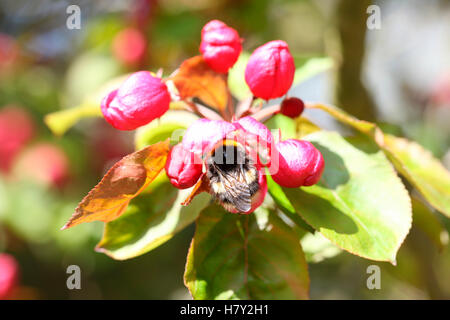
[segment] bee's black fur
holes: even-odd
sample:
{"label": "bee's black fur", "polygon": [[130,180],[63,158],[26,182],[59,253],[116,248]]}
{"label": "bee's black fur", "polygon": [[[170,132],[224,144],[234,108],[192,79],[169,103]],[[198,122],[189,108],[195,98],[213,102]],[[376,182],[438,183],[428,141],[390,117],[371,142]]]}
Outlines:
{"label": "bee's black fur", "polygon": [[[252,197],[258,192],[259,188],[258,177],[258,173],[254,164],[248,156],[242,146],[234,145],[227,145],[223,144],[216,148],[212,153],[207,162],[208,166],[207,175],[210,181],[211,187],[211,193],[216,200],[221,203],[227,208],[235,209],[240,212],[246,212],[250,210]],[[250,176],[253,176],[252,180],[248,182],[248,172],[251,172]]]}

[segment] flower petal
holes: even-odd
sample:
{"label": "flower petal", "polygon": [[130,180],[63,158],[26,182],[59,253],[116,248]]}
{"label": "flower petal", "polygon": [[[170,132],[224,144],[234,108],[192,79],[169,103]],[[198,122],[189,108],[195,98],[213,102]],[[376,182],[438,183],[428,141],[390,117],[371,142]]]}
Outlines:
{"label": "flower petal", "polygon": [[203,154],[208,151],[219,141],[224,138],[230,133],[237,130],[240,126],[221,120],[211,120],[202,118],[196,121],[189,127],[184,135],[182,142],[184,148],[198,154]]}

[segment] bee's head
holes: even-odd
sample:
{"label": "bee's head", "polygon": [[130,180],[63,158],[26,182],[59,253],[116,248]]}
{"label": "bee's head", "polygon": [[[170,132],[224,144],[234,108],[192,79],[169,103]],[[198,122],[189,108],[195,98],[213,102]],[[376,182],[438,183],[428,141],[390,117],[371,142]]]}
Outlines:
{"label": "bee's head", "polygon": [[212,164],[217,167],[224,171],[228,171],[233,169],[240,165],[244,165],[248,162],[248,158],[246,156],[244,147],[240,144],[232,140],[223,140],[215,146],[208,158],[208,164]]}

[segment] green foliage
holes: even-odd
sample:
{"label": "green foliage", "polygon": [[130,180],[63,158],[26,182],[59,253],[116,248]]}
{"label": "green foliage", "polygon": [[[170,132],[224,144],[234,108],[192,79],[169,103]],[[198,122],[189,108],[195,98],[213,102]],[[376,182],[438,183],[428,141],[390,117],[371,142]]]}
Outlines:
{"label": "green foliage", "polygon": [[51,113],[45,116],[44,120],[47,125],[54,134],[58,136],[62,135],[80,120],[87,117],[98,117],[102,116],[100,105],[102,99],[107,93],[115,89],[126,79],[127,75],[122,75],[122,76],[114,78],[87,96],[80,105],[67,109]]}
{"label": "green foliage", "polygon": [[[307,262],[314,263],[335,257],[343,251],[371,260],[396,263],[398,251],[414,223],[441,250],[445,245],[442,235],[446,231],[429,207],[413,197],[413,204],[407,189],[396,172],[401,174],[433,208],[450,217],[450,174],[432,155],[416,143],[384,133],[376,124],[358,119],[333,106],[318,104],[306,104],[307,108],[321,109],[337,120],[350,126],[357,134],[345,137],[338,133],[323,130],[304,117],[292,119],[276,113],[276,108],[265,123],[269,129],[278,130],[282,139],[304,139],[312,142],[323,155],[325,167],[321,180],[315,186],[296,188],[283,188],[267,176],[269,198],[253,213],[248,215],[230,214],[218,205],[211,204],[210,196],[204,193],[194,197],[188,206],[183,205],[197,189],[178,190],[172,187],[163,173],[159,174],[163,168],[169,145],[178,143],[186,128],[205,112],[213,112],[218,116],[230,116],[229,91],[238,98],[245,98],[250,93],[242,77],[249,54],[243,53],[227,78],[213,72],[199,56],[186,60],[178,72],[168,80],[177,88],[181,101],[172,102],[170,110],[163,117],[135,131],[135,144],[138,151],[121,160],[110,170],[102,181],[80,204],[76,223],[101,220],[106,222],[103,236],[96,249],[117,260],[124,260],[139,256],[161,245],[192,223],[196,221],[196,231],[189,250],[185,272],[185,283],[195,299],[307,299],[309,295],[309,279]],[[80,118],[98,111],[99,98],[95,103],[47,116],[47,123],[55,133],[62,134]],[[295,74],[296,81],[302,81],[331,67],[329,58],[304,59]],[[201,110],[192,102],[191,98],[199,98],[211,106]],[[157,143],[166,139],[164,148]],[[154,150],[155,154],[149,155],[146,150]],[[196,115],[186,110],[198,111]]]}
{"label": "green foliage", "polygon": [[322,131],[310,135],[304,138],[310,141],[321,151],[326,164],[325,170],[319,183],[313,186],[296,189],[284,188],[286,195],[298,213],[312,226],[339,247],[352,253],[373,260],[389,261],[395,264],[395,258],[397,251],[410,229],[412,216],[410,200],[407,192],[384,154],[375,145],[354,139],[345,139],[336,133]]}
{"label": "green foliage", "polygon": [[260,208],[251,215],[233,215],[226,212],[220,207],[213,205],[204,210],[197,221],[197,228],[188,255],[185,276],[185,282],[191,293],[195,299],[308,299],[309,280],[306,262],[297,234],[294,229],[284,223],[274,212]]}
{"label": "green foliage", "polygon": [[312,108],[317,108],[325,111],[338,120],[371,137],[386,154],[392,162],[397,170],[412,184],[413,184],[431,205],[442,213],[450,217],[450,174],[437,159],[433,157],[431,153],[416,143],[403,138],[399,138],[389,134],[385,134],[373,123],[356,119],[356,118],[335,107],[319,104],[309,106]]}
{"label": "green foliage", "polygon": [[268,192],[272,197],[278,207],[295,223],[300,227],[310,232],[314,233],[314,229],[306,223],[300,215],[296,211],[284,192],[281,186],[276,183],[275,182],[270,175],[267,175]]}

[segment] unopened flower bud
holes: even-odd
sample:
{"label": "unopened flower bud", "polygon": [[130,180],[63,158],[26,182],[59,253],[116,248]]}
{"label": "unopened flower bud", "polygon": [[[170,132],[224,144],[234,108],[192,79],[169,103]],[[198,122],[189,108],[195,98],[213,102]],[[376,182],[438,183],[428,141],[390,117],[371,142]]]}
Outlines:
{"label": "unopened flower bud", "polygon": [[181,189],[185,189],[193,186],[197,182],[200,177],[202,173],[202,160],[194,153],[188,150],[184,149],[181,143],[173,147],[170,152],[166,162],[165,169],[166,173],[172,184],[177,188]]}
{"label": "unopened flower bud", "polygon": [[202,54],[203,58],[210,67],[217,72],[222,73],[227,73],[230,68],[235,64],[242,50],[241,40],[237,31],[218,20],[212,20],[203,27],[202,32],[202,39],[200,47],[200,51]]}
{"label": "unopened flower bud", "polygon": [[115,128],[121,130],[133,130],[150,122],[155,119],[160,117],[168,110],[170,102],[170,96],[166,84],[159,78],[153,76],[149,71],[141,71],[133,74],[127,78],[120,88],[109,93],[103,100],[101,104],[101,110],[106,120]]}
{"label": "unopened flower bud", "polygon": [[282,186],[292,188],[303,186],[311,186],[319,181],[324,168],[324,161],[322,155],[319,150],[314,147],[310,142],[293,139],[289,139],[276,144],[278,160],[278,168],[274,167],[270,169],[273,178],[275,182]]}
{"label": "unopened flower bud", "polygon": [[287,93],[292,84],[295,71],[295,64],[286,42],[279,40],[275,40],[267,43],[257,48],[250,57],[245,72],[245,80],[254,96],[267,100],[280,97]]}

